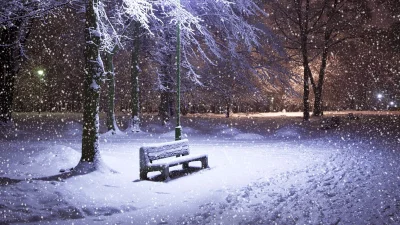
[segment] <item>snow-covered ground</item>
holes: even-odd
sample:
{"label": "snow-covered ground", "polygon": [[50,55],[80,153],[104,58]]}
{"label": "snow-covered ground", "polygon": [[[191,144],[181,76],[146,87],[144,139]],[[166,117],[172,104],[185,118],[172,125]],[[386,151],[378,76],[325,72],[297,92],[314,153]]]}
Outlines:
{"label": "snow-covered ground", "polygon": [[[171,181],[162,183],[158,172],[149,173],[150,181],[139,181],[139,147],[147,143],[157,143],[174,140],[173,123],[163,128],[157,116],[147,115],[142,120],[142,133],[121,133],[117,135],[103,134],[100,138],[101,155],[104,162],[117,173],[97,172],[65,179],[60,178],[60,170],[74,167],[80,159],[81,118],[80,114],[15,114],[14,124],[0,129],[0,224],[209,224],[400,224],[400,112],[353,112],[361,118],[352,121],[346,118],[346,113],[337,113],[341,120],[340,126],[332,129],[320,129],[320,121],[314,118],[308,123],[302,123],[301,113],[235,114],[229,119],[214,115],[190,115],[182,119],[184,137],[189,139],[192,154],[208,154],[210,168],[201,170],[197,167],[183,172],[179,166],[171,168]],[[120,116],[121,127],[125,129],[127,118]],[[194,162],[191,166],[200,167],[200,163]],[[327,117],[334,113],[326,113]]]}

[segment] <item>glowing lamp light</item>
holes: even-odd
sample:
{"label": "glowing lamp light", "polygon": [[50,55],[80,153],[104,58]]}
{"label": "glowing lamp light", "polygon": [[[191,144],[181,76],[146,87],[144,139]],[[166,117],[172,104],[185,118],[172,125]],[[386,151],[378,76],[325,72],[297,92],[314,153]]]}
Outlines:
{"label": "glowing lamp light", "polygon": [[39,80],[42,81],[43,81],[44,77],[44,73],[45,75],[44,70],[38,70],[37,73],[39,77]]}
{"label": "glowing lamp light", "polygon": [[390,105],[393,106],[394,104],[393,100],[392,102],[391,100]]}
{"label": "glowing lamp light", "polygon": [[384,96],[382,94],[378,94],[377,97],[379,99],[380,99]]}

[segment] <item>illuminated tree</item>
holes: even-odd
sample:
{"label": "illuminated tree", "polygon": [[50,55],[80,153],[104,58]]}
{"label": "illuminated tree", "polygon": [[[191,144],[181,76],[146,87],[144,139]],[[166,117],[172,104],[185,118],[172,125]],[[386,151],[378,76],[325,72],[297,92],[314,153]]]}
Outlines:
{"label": "illuminated tree", "polygon": [[[273,9],[271,18],[285,42],[286,47],[290,53],[293,60],[303,67],[303,96],[304,120],[309,120],[310,105],[309,101],[310,83],[311,83],[315,97],[313,115],[320,116],[323,114],[322,103],[322,96],[327,62],[329,58],[329,52],[339,44],[347,40],[357,37],[358,31],[357,31],[370,15],[367,1],[359,0],[354,1],[338,0],[319,0],[315,1],[307,0],[275,0],[270,3]],[[311,68],[311,64],[318,65],[317,75],[315,77]]]}

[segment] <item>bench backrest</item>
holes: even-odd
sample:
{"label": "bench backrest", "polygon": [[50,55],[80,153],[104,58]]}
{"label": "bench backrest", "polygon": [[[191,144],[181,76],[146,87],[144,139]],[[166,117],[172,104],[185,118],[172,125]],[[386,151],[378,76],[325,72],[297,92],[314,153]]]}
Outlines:
{"label": "bench backrest", "polygon": [[140,163],[150,163],[154,160],[156,160],[171,157],[184,155],[188,155],[190,153],[189,150],[189,143],[187,139],[182,140],[155,144],[154,144],[142,146],[140,149]]}

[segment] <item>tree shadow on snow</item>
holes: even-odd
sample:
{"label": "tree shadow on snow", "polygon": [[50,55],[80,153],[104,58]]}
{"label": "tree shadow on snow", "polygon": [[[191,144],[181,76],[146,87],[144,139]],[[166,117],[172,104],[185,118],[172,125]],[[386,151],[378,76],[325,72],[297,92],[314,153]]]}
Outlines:
{"label": "tree shadow on snow", "polygon": [[74,176],[82,175],[84,174],[80,174],[73,171],[69,171],[71,172],[67,172],[54,175],[50,176],[41,177],[31,178],[27,178],[19,179],[4,177],[0,177],[0,186],[4,186],[16,184],[20,182],[24,181],[28,182],[36,180],[45,181],[61,181],[65,180]]}
{"label": "tree shadow on snow", "polygon": [[86,162],[79,162],[79,164],[75,167],[70,169],[66,172],[62,172],[62,173],[49,176],[38,177],[34,177],[18,179],[5,177],[0,177],[0,186],[5,186],[15,184],[24,181],[28,182],[37,180],[42,181],[62,181],[68,179],[72,177],[79,176],[91,173],[96,171],[103,172],[118,173],[118,172],[111,169],[106,166],[101,162],[99,164]]}

